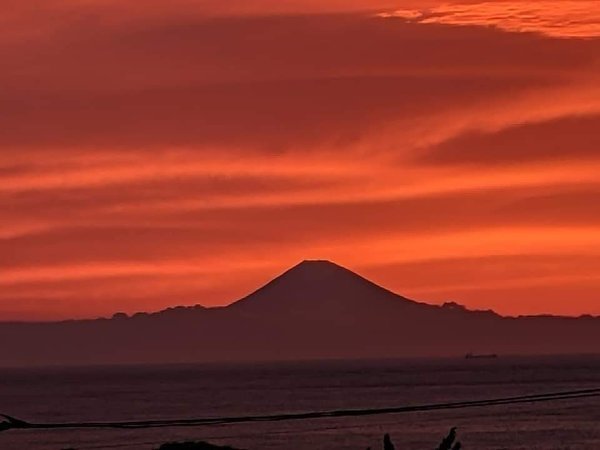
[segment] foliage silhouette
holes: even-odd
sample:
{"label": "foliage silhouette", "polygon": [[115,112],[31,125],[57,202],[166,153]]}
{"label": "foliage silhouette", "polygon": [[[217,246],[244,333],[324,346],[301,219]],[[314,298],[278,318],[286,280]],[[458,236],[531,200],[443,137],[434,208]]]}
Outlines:
{"label": "foliage silhouette", "polygon": [[157,450],[240,450],[232,447],[226,446],[219,446],[205,442],[195,442],[189,441],[187,442],[173,442],[164,444],[160,446]]}
{"label": "foliage silhouette", "polygon": [[384,450],[395,450],[395,447],[391,440],[390,436],[389,434],[385,434],[384,439]]}
{"label": "foliage silhouette", "polygon": [[452,427],[448,435],[443,439],[440,445],[437,450],[460,450],[462,446],[460,442],[456,441],[456,427]]}
{"label": "foliage silhouette", "polygon": [[[460,442],[456,441],[456,427],[452,427],[448,435],[444,438],[436,450],[461,450],[462,446]],[[389,434],[385,434],[384,439],[383,446],[384,450],[395,450],[395,447],[391,439]],[[366,450],[370,450],[370,446],[369,448]]]}

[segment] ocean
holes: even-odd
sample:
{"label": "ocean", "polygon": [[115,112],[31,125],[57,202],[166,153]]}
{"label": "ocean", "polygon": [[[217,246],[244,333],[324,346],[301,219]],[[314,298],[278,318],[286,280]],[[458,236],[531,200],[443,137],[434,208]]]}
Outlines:
{"label": "ocean", "polygon": [[[33,422],[113,421],[255,415],[354,408],[372,408],[481,399],[600,387],[600,357],[518,357],[479,360],[451,359],[230,364],[12,369],[0,369],[0,412]],[[125,430],[13,430],[0,433],[0,450],[120,449],[151,450],[168,441],[203,440],[248,450],[311,449],[359,450],[367,448],[380,449],[383,433],[390,433],[397,449],[434,450],[451,427],[456,426],[464,449],[600,450],[600,401],[598,397],[552,402],[348,418],[333,418],[285,422],[270,422],[202,427]]]}

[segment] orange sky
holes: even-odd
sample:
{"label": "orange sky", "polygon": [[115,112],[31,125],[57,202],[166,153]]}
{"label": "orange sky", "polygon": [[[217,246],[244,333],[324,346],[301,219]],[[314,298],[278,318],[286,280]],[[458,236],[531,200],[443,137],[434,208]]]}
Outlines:
{"label": "orange sky", "polygon": [[600,4],[596,1],[357,1],[187,0],[137,2],[118,0],[40,0],[31,2],[9,1],[0,21],[0,119],[0,320],[84,317],[158,309],[177,304],[221,305],[231,302],[303,258],[330,258],[406,296],[434,303],[450,300],[507,314],[600,314],[600,27]]}

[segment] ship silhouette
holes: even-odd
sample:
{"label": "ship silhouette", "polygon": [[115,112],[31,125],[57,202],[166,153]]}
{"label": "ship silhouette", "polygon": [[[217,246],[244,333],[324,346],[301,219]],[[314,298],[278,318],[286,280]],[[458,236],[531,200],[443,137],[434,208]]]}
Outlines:
{"label": "ship silhouette", "polygon": [[470,352],[465,355],[465,359],[494,359],[498,358],[498,355],[494,353],[490,353],[484,354],[486,353],[481,354],[473,353]]}

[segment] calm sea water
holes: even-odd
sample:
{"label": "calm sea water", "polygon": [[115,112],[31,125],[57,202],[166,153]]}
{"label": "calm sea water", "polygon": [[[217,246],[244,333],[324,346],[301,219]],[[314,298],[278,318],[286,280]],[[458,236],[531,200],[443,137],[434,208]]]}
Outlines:
{"label": "calm sea water", "polygon": [[[197,365],[24,369],[0,369],[0,411],[26,420],[42,422],[132,420],[264,414],[348,408],[384,407],[435,402],[469,400],[554,391],[600,387],[600,357],[500,358],[496,360],[413,360],[291,363],[240,365]],[[389,431],[399,449],[433,449],[451,426],[457,426],[464,448],[481,450],[502,449],[567,449],[600,450],[600,398],[544,403],[343,419],[328,419],[209,427],[114,431],[110,430],[68,431],[13,431],[0,433],[0,450],[111,449],[152,450],[167,440],[197,439],[249,449],[348,449],[380,448],[382,435]]]}

